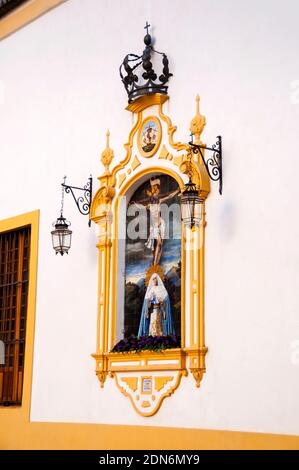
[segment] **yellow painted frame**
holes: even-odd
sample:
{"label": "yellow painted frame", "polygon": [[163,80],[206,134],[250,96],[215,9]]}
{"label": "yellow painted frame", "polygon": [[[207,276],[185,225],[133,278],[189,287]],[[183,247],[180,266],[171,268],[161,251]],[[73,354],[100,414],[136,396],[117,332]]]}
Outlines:
{"label": "yellow painted frame", "polygon": [[[156,94],[142,97],[130,104],[126,109],[136,114],[136,120],[130,132],[128,142],[124,145],[127,155],[110,171],[109,167],[114,155],[109,143],[109,131],[107,135],[106,149],[102,153],[101,159],[106,171],[99,177],[100,187],[92,201],[90,217],[98,226],[98,238],[97,247],[99,251],[97,337],[97,348],[93,356],[96,362],[96,372],[102,388],[108,374],[117,380],[117,374],[146,372],[156,377],[158,371],[171,374],[178,374],[179,378],[175,386],[171,384],[163,390],[163,396],[159,398],[159,406],[146,413],[139,409],[141,416],[151,416],[158,410],[164,397],[171,395],[179,384],[182,375],[187,375],[189,368],[199,388],[205,369],[205,358],[206,352],[204,326],[204,299],[205,213],[205,201],[210,191],[210,180],[201,156],[194,155],[187,144],[173,141],[176,128],[163,110],[163,104],[170,98],[164,95]],[[110,353],[116,341],[117,292],[118,256],[119,207],[123,197],[134,183],[148,174],[158,173],[171,175],[178,183],[182,191],[184,186],[182,176],[191,173],[192,181],[196,184],[203,207],[201,225],[191,232],[182,226],[182,276],[185,281],[182,285],[182,314],[181,318],[182,338],[181,348],[163,351],[156,359],[154,351],[143,351],[134,354],[130,353]],[[155,162],[151,166],[141,169],[141,155],[133,155],[134,137],[137,141],[136,145],[140,147],[140,134],[146,121],[155,118],[165,125],[163,129],[166,140]],[[198,144],[206,119],[199,113],[199,97],[197,97],[196,114],[191,123],[191,129]],[[143,111],[151,106],[157,106],[157,115],[143,118]],[[186,313],[186,298],[190,299],[190,308]],[[120,387],[121,391],[127,396],[132,392]],[[186,332],[186,318],[188,314],[190,326]],[[163,159],[171,163],[163,165]],[[189,276],[188,285],[185,276]],[[133,408],[138,409],[136,402]],[[130,396],[131,402],[135,399]],[[187,254],[189,248],[191,253]]]}
{"label": "yellow painted frame", "polygon": [[3,233],[21,228],[27,226],[31,226],[30,251],[29,278],[28,298],[25,347],[25,356],[23,384],[22,403],[20,406],[0,407],[0,422],[8,422],[12,419],[21,419],[28,422],[30,418],[30,407],[33,363],[34,337],[35,316],[37,281],[38,249],[39,223],[39,210],[27,213],[0,221],[0,233]]}
{"label": "yellow painted frame", "polygon": [[68,0],[30,0],[24,4],[14,10],[6,16],[0,20],[0,40],[3,39],[33,21],[39,17],[62,3],[66,2]]}
{"label": "yellow painted frame", "polygon": [[[159,149],[161,143],[162,135],[162,129],[160,121],[156,116],[148,116],[143,120],[138,132],[137,141],[138,149],[141,155],[146,158],[149,158],[156,154]],[[143,149],[141,140],[142,138],[142,133],[145,126],[147,122],[152,121],[156,124],[158,132],[158,136],[157,141],[153,149],[149,152],[145,152]]]}
{"label": "yellow painted frame", "polygon": [[[117,275],[118,244],[118,215],[119,209],[122,199],[133,184],[145,175],[149,175],[155,173],[165,174],[171,176],[178,184],[181,191],[183,191],[184,183],[180,176],[174,171],[168,168],[162,168],[158,166],[153,166],[142,170],[134,175],[121,189],[118,195],[118,197],[113,210],[113,219],[115,220],[112,247],[112,279],[116,279]],[[116,340],[116,336],[117,296],[117,287],[115,283],[112,292],[112,297],[113,301],[112,308],[112,325],[110,339],[110,345],[113,346]],[[185,324],[184,320],[185,316],[185,291],[182,284],[181,298],[183,315],[182,316],[181,328],[182,338],[185,338]],[[181,233],[182,235],[181,249],[182,265],[182,277],[184,280],[185,266],[185,260],[184,227],[182,223]]]}

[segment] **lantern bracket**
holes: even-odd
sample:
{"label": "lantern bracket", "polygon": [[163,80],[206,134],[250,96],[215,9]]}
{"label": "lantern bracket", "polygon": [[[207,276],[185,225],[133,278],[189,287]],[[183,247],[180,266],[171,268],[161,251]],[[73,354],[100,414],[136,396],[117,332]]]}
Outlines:
{"label": "lantern bracket", "polygon": [[[84,187],[80,187],[69,185],[65,183],[66,179],[64,179],[64,183],[62,183],[62,187],[63,187],[66,193],[71,193],[74,200],[79,211],[83,215],[90,215],[90,210],[92,198],[92,189],[93,179],[91,174],[87,182]],[[77,196],[76,193],[78,191],[83,191],[83,195]],[[91,220],[89,220],[88,225],[91,226]]]}
{"label": "lantern bracket", "polygon": [[[219,181],[219,192],[222,196],[223,181],[222,162],[222,137],[217,135],[216,142],[212,147],[208,147],[204,145],[196,144],[193,141],[193,134],[191,134],[191,140],[189,144],[192,149],[193,153],[197,154],[200,153],[203,162],[211,180],[214,181]],[[206,162],[202,149],[210,151],[214,154],[209,157]]]}

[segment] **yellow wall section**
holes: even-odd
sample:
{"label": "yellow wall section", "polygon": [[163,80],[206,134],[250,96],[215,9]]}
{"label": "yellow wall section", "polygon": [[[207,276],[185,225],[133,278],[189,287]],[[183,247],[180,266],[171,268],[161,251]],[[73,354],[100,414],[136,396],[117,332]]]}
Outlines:
{"label": "yellow wall section", "polygon": [[26,3],[15,10],[0,20],[0,40],[11,34],[19,29],[37,18],[51,9],[62,3],[67,0],[31,0]]}
{"label": "yellow wall section", "polygon": [[34,422],[30,422],[30,406],[33,359],[34,327],[37,276],[38,240],[39,211],[35,211],[23,215],[0,221],[0,232],[7,231],[31,224],[30,282],[29,286],[26,337],[25,364],[24,371],[23,398],[21,407],[0,407],[0,449],[127,449],[258,449],[299,449],[299,437],[265,434],[187,429],[167,428],[144,426],[120,426],[108,425]]}
{"label": "yellow wall section", "polygon": [[264,434],[186,429],[127,426],[51,423],[30,423],[20,415],[7,413],[15,410],[6,410],[5,416],[0,418],[0,449],[139,449],[186,449],[299,449],[299,437]]}

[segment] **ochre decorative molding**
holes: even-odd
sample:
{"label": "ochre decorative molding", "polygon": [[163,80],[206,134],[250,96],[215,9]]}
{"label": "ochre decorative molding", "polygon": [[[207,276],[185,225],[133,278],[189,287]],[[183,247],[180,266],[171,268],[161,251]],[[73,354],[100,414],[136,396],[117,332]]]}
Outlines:
{"label": "ochre decorative molding", "polygon": [[197,368],[191,368],[190,370],[195,380],[197,388],[198,387],[200,387],[200,384],[203,377],[204,371],[204,370]]}
{"label": "ochre decorative molding", "polygon": [[190,130],[194,137],[195,138],[194,143],[198,145],[202,145],[200,138],[206,124],[206,120],[205,116],[201,115],[200,112],[199,104],[200,102],[200,98],[198,94],[196,97],[196,114],[192,120],[191,121],[190,126]]}
{"label": "ochre decorative molding", "polygon": [[[117,386],[125,396],[129,397],[136,411],[143,416],[151,416],[158,411],[164,399],[174,393],[180,383],[182,375],[187,376],[189,369],[198,387],[205,371],[205,357],[207,350],[204,340],[204,246],[205,214],[204,201],[210,190],[210,182],[206,169],[198,155],[194,155],[188,145],[174,141],[175,127],[163,111],[163,104],[168,98],[161,95],[141,97],[129,105],[127,109],[135,113],[136,119],[125,145],[126,157],[111,170],[110,168],[114,155],[111,149],[108,135],[105,149],[101,159],[105,169],[103,175],[99,177],[100,187],[93,199],[91,210],[91,218],[98,226],[99,274],[97,336],[97,350],[93,356],[96,361],[96,373],[101,385],[104,385],[107,375],[115,379]],[[193,231],[189,231],[182,224],[181,267],[182,284],[181,291],[181,348],[164,350],[159,352],[150,351],[115,353],[110,352],[116,342],[117,309],[118,289],[117,285],[119,248],[118,238],[119,232],[119,212],[124,196],[140,181],[145,181],[147,176],[158,173],[169,175],[176,180],[182,192],[191,168],[192,179],[198,187],[203,206],[203,216],[200,226]],[[146,119],[161,119],[163,138],[161,149],[149,158],[138,152],[138,138]],[[199,114],[199,99],[196,100],[197,112],[191,123],[197,133],[195,138],[199,138],[205,123]],[[156,106],[156,116],[153,110],[144,117],[142,112],[150,106]],[[186,298],[188,298],[188,309],[186,309]],[[151,166],[147,162],[154,160]]]}
{"label": "ochre decorative molding", "polygon": [[104,386],[104,385],[107,375],[107,371],[97,371],[96,374],[100,383],[102,389]]}
{"label": "ochre decorative molding", "polygon": [[30,0],[25,3],[0,20],[0,40],[8,36],[24,26],[35,20],[42,15],[61,4],[68,0]]}
{"label": "ochre decorative molding", "polygon": [[129,388],[134,392],[137,390],[138,382],[138,378],[136,377],[123,377],[122,380],[125,384],[126,383]]}
{"label": "ochre decorative molding", "polygon": [[[193,375],[194,378],[196,383],[196,386],[199,387],[204,374],[206,370],[205,361],[205,357],[208,351],[208,348],[204,346],[204,347],[199,346],[201,347],[197,348],[193,349],[189,348],[187,352],[189,359],[189,369]],[[201,324],[200,327],[202,327]]]}
{"label": "ochre decorative molding", "polygon": [[106,137],[106,147],[102,153],[101,157],[101,161],[104,166],[105,170],[104,176],[110,175],[110,171],[109,168],[112,161],[114,157],[114,153],[112,149],[110,147],[110,134],[109,130],[107,130]]}
{"label": "ochre decorative molding", "polygon": [[138,166],[140,166],[141,163],[136,155],[135,154],[131,167],[133,172]]}
{"label": "ochre decorative molding", "polygon": [[127,175],[124,173],[123,173],[119,175],[119,188],[121,187],[123,183],[126,179]]}
{"label": "ochre decorative molding", "polygon": [[101,221],[103,229],[103,223],[106,223],[106,218],[109,217],[111,206],[112,200],[115,194],[116,177],[111,174],[110,169],[110,165],[114,157],[114,153],[110,146],[110,134],[109,129],[106,134],[106,147],[103,151],[101,155],[101,161],[104,166],[105,170],[103,174],[98,178],[100,182],[100,187],[96,193],[92,201],[90,212],[90,219],[96,222]]}
{"label": "ochre decorative molding", "polygon": [[147,408],[151,406],[150,402],[147,400],[142,401],[142,405],[141,403],[142,408]]}
{"label": "ochre decorative molding", "polygon": [[155,377],[155,390],[158,392],[160,392],[168,382],[172,380],[172,377],[170,376],[157,376],[159,377]]}
{"label": "ochre decorative molding", "polygon": [[129,136],[128,142],[124,145],[126,151],[126,155],[124,159],[118,164],[115,167],[112,172],[112,176],[116,176],[119,171],[123,169],[130,160],[132,154],[133,140],[134,137],[141,124],[142,120],[142,112],[139,112],[137,116],[137,120],[130,133]]}
{"label": "ochre decorative molding", "polygon": [[152,106],[159,105],[163,105],[169,98],[169,96],[157,93],[155,94],[149,95],[145,95],[137,99],[131,103],[126,107],[126,110],[130,111],[137,114],[141,112],[145,109]]}
{"label": "ochre decorative molding", "polygon": [[[118,187],[121,187],[131,172],[122,172],[119,176],[118,173],[125,168],[130,161],[132,157],[133,140],[137,132],[141,132],[143,121],[143,110],[150,106],[157,105],[160,118],[167,124],[167,129],[169,144],[172,148],[178,151],[185,150],[186,153],[174,156],[170,154],[164,144],[161,151],[159,158],[173,161],[174,165],[179,167],[180,171],[185,174],[190,170],[186,163],[189,159],[190,152],[192,153],[191,157],[192,177],[200,192],[200,197],[205,200],[210,191],[210,180],[208,174],[200,156],[195,156],[189,148],[187,144],[183,144],[179,142],[174,142],[173,135],[177,128],[172,123],[170,118],[163,113],[163,103],[169,98],[162,95],[143,96],[129,105],[127,109],[132,110],[133,108],[137,110],[137,120],[130,133],[128,141],[124,146],[126,150],[126,155],[124,159],[114,167],[110,174],[109,167],[114,157],[113,150],[110,148],[109,139],[110,134],[108,130],[106,148],[102,154],[101,160],[105,167],[105,172],[99,179],[101,185],[92,202],[90,219],[94,220],[97,216],[95,207],[102,205],[105,213],[109,213],[110,208],[115,192],[116,181],[118,177]],[[205,124],[205,118],[199,114],[199,97],[197,97],[196,106],[196,116],[192,119],[190,127],[197,132],[199,137]],[[133,172],[141,164],[136,154],[131,163],[131,171]],[[202,123],[202,117],[204,120],[204,126]]]}
{"label": "ochre decorative molding", "polygon": [[[159,409],[164,399],[171,396],[176,390],[180,383],[182,375],[187,375],[182,371],[178,370],[166,375],[167,376],[161,375],[161,372],[152,372],[147,378],[152,385],[158,383],[158,387],[154,386],[151,387],[151,393],[144,392],[142,389],[142,376],[139,375],[128,377],[125,372],[119,372],[115,374],[116,385],[125,396],[129,398],[135,410],[141,415],[145,417],[149,417],[155,414]],[[136,381],[138,385],[136,389]]]}
{"label": "ochre decorative molding", "polygon": [[[163,145],[159,156],[160,159],[172,160],[173,159],[173,155],[171,154],[170,153],[167,149],[165,145]],[[179,158],[178,156],[177,158]]]}
{"label": "ochre decorative molding", "polygon": [[179,142],[175,142],[173,136],[177,129],[177,126],[174,126],[169,116],[168,116],[163,113],[163,103],[160,103],[158,109],[160,118],[167,124],[168,134],[169,144],[170,144],[172,148],[178,151],[183,150],[187,151],[189,147],[188,146],[187,144]]}
{"label": "ochre decorative molding", "polygon": [[[141,372],[150,371],[158,371],[177,370],[186,371],[186,352],[182,349],[176,348],[174,349],[170,349],[159,351],[148,351],[148,350],[136,352],[110,353],[109,352],[103,355],[107,358],[108,364],[107,363],[108,369],[114,373],[124,371],[130,372],[143,371]],[[96,358],[97,354],[92,356]]]}

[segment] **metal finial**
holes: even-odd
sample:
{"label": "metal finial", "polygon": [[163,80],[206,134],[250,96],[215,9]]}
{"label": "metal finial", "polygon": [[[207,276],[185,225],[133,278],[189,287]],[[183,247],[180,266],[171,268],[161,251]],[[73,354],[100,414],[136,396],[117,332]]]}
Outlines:
{"label": "metal finial", "polygon": [[149,34],[148,30],[151,25],[147,22],[149,21],[146,21],[146,24],[144,28],[145,29],[147,30],[147,34]]}
{"label": "metal finial", "polygon": [[66,182],[66,178],[68,177],[64,176],[63,178],[62,189],[61,206],[60,212],[61,216],[62,217],[63,217],[64,201],[64,194]]}

